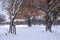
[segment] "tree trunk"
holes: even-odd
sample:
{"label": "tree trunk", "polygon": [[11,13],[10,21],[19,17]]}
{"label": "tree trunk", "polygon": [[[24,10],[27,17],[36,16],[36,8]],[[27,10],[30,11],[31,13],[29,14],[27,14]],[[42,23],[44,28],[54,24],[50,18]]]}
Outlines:
{"label": "tree trunk", "polygon": [[29,16],[28,19],[28,26],[31,27],[31,20]]}
{"label": "tree trunk", "polygon": [[53,23],[53,19],[52,21],[50,17],[49,16],[46,20],[46,31],[48,31],[49,29],[50,33],[52,31],[51,28]]}
{"label": "tree trunk", "polygon": [[49,20],[48,22],[49,18],[49,15],[47,13],[46,18],[46,23],[45,21],[46,25],[46,31],[48,31]]}
{"label": "tree trunk", "polygon": [[14,19],[11,19],[9,31],[9,33],[13,34],[12,33],[16,34],[16,28],[14,23]]}
{"label": "tree trunk", "polygon": [[53,21],[52,19],[49,23],[48,28],[51,33],[52,30],[51,29],[53,22]]}

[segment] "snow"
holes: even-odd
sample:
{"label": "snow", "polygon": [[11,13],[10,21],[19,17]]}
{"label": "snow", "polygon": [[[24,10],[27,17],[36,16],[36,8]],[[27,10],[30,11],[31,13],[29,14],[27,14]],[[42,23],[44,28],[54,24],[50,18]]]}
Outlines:
{"label": "snow", "polygon": [[[46,33],[45,29],[45,25],[41,24],[42,25],[32,25],[32,27],[28,27],[27,25],[16,25],[17,30],[16,28],[17,34],[16,35],[12,34],[10,34],[8,32],[9,26],[10,25],[1,25],[0,28],[0,40],[60,40],[60,25],[53,25],[52,27],[52,31],[55,31],[53,32],[52,33],[48,31]],[[8,34],[7,36],[5,35],[7,32]]]}
{"label": "snow", "polygon": [[[43,15],[39,16],[35,16],[35,19],[40,20],[44,20]],[[32,15],[31,20],[33,20],[33,16]]]}
{"label": "snow", "polygon": [[40,20],[44,20],[42,17],[43,15],[39,16],[36,16],[36,19],[38,20],[42,19]]}
{"label": "snow", "polygon": [[57,20],[60,20],[60,17],[58,17]]}
{"label": "snow", "polygon": [[14,20],[15,22],[18,21],[20,22],[21,21],[26,21],[26,19],[16,19]]}

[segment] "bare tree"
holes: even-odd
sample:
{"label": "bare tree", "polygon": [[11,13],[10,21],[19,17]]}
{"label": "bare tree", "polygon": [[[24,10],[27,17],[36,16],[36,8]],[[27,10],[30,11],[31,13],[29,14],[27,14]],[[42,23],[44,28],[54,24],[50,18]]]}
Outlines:
{"label": "bare tree", "polygon": [[28,15],[27,19],[28,17],[28,26],[31,27],[31,19]]}
{"label": "bare tree", "polygon": [[[14,20],[17,14],[20,9],[23,2],[23,0],[10,0],[9,5],[10,3],[9,9],[10,7],[10,24],[9,33],[13,33],[16,34],[16,29],[15,25]],[[16,7],[16,5],[17,5],[17,6]]]}
{"label": "bare tree", "polygon": [[40,3],[39,2],[37,6],[35,3],[35,7],[39,9],[43,9],[41,10],[45,11],[46,15],[46,32],[48,29],[51,33],[51,27],[54,21],[56,20],[58,11],[58,6],[60,6],[60,0],[47,0],[47,7],[46,8]]}

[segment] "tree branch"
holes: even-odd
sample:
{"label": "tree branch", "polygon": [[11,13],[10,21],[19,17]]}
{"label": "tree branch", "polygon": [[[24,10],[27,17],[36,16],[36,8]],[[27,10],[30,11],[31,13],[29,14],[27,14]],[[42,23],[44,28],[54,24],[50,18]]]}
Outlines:
{"label": "tree branch", "polygon": [[16,0],[13,4],[13,15],[15,12],[15,8]]}
{"label": "tree branch", "polygon": [[54,0],[56,1],[52,0],[54,1],[50,4],[48,5],[52,5],[50,7],[50,9],[55,8],[52,6],[57,4],[54,3],[58,3],[59,0]]}
{"label": "tree branch", "polygon": [[39,9],[41,9],[46,12],[49,11],[41,5],[43,4],[36,4],[33,6]]}
{"label": "tree branch", "polygon": [[50,12],[51,12],[57,8],[59,5],[60,7],[60,4],[58,4],[58,5],[53,8],[52,8]]}
{"label": "tree branch", "polygon": [[20,7],[23,2],[23,0],[21,0],[20,4],[18,5],[18,9],[14,12],[17,13],[18,12]]}
{"label": "tree branch", "polygon": [[53,0],[51,0],[49,4],[52,4],[53,2]]}
{"label": "tree branch", "polygon": [[18,6],[18,9],[17,9],[13,18],[14,19],[16,17],[17,13],[20,9],[21,4],[22,6],[23,1],[24,0],[22,0]]}

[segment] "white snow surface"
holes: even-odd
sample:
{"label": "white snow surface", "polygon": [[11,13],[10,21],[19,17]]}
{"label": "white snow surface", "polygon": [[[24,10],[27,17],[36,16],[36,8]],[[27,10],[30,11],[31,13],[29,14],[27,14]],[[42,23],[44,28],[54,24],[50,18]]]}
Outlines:
{"label": "white snow surface", "polygon": [[[9,26],[10,25],[0,25],[0,40],[60,40],[60,25],[53,25],[52,27],[52,31],[53,31],[55,32],[51,32],[47,31],[46,33],[45,29],[45,25],[41,25],[43,24],[39,25],[33,25],[30,27],[29,27],[26,25],[16,25],[16,29],[17,33],[16,35],[12,34],[9,34],[8,32]],[[8,34],[9,35],[5,35],[7,32]]]}
{"label": "white snow surface", "polygon": [[15,22],[18,21],[20,22],[21,21],[26,21],[26,19],[16,19],[14,20]]}
{"label": "white snow surface", "polygon": [[58,17],[57,20],[60,20],[60,17]]}

